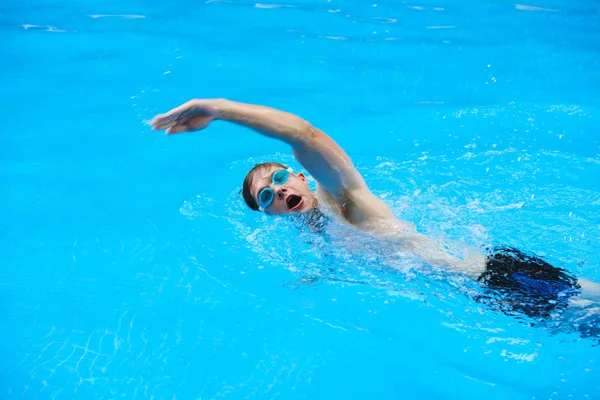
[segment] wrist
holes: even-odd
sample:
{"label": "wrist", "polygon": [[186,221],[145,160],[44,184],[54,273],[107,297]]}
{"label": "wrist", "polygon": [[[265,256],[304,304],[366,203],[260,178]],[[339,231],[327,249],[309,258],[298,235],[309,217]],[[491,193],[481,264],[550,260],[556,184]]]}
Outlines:
{"label": "wrist", "polygon": [[223,120],[227,119],[226,115],[230,107],[231,102],[225,99],[212,99],[207,101],[205,100],[198,100],[208,106],[213,114],[215,119]]}

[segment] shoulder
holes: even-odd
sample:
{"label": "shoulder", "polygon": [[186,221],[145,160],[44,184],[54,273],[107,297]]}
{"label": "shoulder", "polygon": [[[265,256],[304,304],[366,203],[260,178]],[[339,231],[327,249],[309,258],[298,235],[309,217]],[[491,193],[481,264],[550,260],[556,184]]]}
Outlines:
{"label": "shoulder", "polygon": [[380,199],[373,194],[367,187],[361,188],[347,189],[336,195],[329,193],[326,189],[317,184],[317,195],[320,202],[324,202],[326,206],[330,207],[337,214],[347,222],[361,229],[365,227],[375,226],[381,222],[386,221],[398,221],[388,206]]}

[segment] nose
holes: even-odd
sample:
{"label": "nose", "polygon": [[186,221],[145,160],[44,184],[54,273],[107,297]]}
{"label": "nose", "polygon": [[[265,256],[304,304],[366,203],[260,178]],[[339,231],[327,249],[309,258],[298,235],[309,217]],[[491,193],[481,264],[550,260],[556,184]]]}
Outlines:
{"label": "nose", "polygon": [[286,188],[279,186],[276,191],[276,195],[278,199],[283,199],[285,194],[287,190]]}

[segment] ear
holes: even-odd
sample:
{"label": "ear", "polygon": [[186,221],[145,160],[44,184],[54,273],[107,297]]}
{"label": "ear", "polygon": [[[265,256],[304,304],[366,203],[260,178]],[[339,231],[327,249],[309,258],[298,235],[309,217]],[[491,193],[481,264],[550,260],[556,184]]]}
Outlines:
{"label": "ear", "polygon": [[297,175],[302,181],[303,182],[306,184],[308,183],[308,179],[307,178],[304,174],[300,172],[300,173],[297,174]]}

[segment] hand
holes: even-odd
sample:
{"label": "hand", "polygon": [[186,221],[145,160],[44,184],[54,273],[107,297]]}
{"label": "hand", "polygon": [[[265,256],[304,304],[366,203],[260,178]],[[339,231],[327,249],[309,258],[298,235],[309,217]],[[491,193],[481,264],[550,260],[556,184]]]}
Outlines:
{"label": "hand", "polygon": [[166,129],[166,134],[173,134],[201,130],[207,127],[212,121],[218,117],[219,113],[218,108],[209,100],[190,100],[182,105],[166,113],[155,116],[151,122],[151,125],[154,130],[162,130]]}

